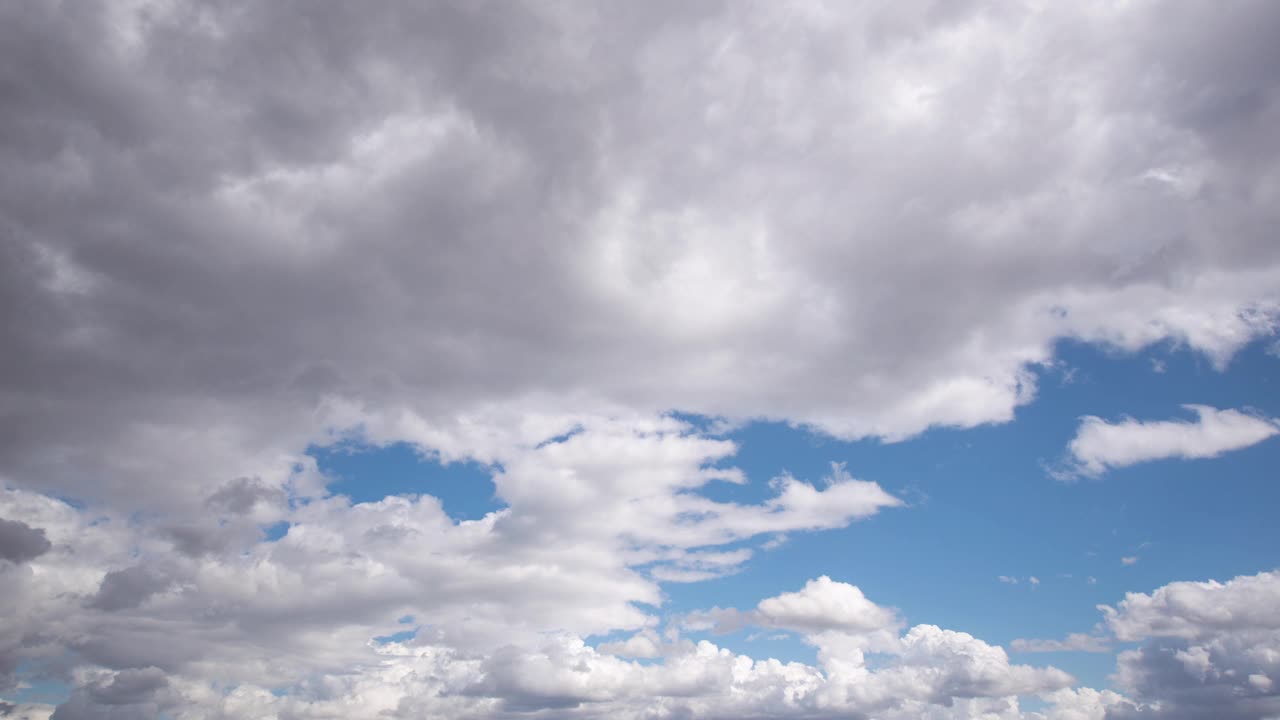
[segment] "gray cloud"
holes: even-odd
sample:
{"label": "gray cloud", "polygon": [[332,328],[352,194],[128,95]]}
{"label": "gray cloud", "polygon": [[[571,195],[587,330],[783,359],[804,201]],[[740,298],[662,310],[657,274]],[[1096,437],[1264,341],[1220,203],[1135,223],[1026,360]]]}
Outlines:
{"label": "gray cloud", "polygon": [[154,700],[156,693],[163,690],[168,684],[164,674],[154,667],[134,670],[123,670],[104,678],[99,678],[75,690],[68,701],[58,706],[50,720],[144,720],[158,716],[160,706]]}
{"label": "gray cloud", "polygon": [[1189,718],[1209,716],[1245,720],[1258,720],[1280,713],[1280,659],[1274,649],[1280,645],[1280,575],[1273,571],[1235,578],[1225,582],[1175,582],[1159,588],[1150,594],[1130,593],[1115,607],[1103,606],[1106,626],[1121,640],[1142,641],[1143,646],[1119,655],[1116,678],[1137,704],[1120,705],[1108,711],[1107,718]]}
{"label": "gray cloud", "polygon": [[208,506],[236,515],[243,515],[250,512],[258,503],[271,504],[279,504],[285,500],[285,493],[278,488],[271,488],[257,478],[238,478],[223,485],[205,501]]}
{"label": "gray cloud", "polygon": [[[1054,339],[1071,336],[1131,348],[1170,338],[1221,360],[1275,324],[1280,252],[1268,239],[1278,211],[1262,190],[1274,168],[1275,83],[1272,3],[1241,3],[1232,13],[1144,4],[1098,10],[897,3],[859,8],[657,3],[574,9],[548,5],[397,4],[367,13],[336,3],[273,3],[269,9],[177,3],[147,8],[126,4],[21,5],[4,8],[5,96],[3,176],[4,325],[11,342],[0,372],[7,396],[0,469],[22,482],[74,496],[189,510],[234,477],[256,477],[280,487],[299,451],[334,428],[361,426],[381,440],[405,439],[445,453],[493,459],[513,442],[537,442],[592,414],[677,409],[736,417],[781,417],[844,436],[902,437],[929,427],[1005,421],[1035,394],[1034,366],[1051,358]],[[537,433],[512,419],[537,414],[549,419]]]}
{"label": "gray cloud", "polygon": [[15,563],[22,563],[33,559],[49,551],[52,546],[42,528],[34,528],[21,521],[11,520],[0,518],[0,558]]}
{"label": "gray cloud", "polygon": [[165,589],[171,582],[165,575],[150,567],[139,565],[123,569],[110,571],[104,577],[98,591],[88,604],[91,608],[109,611],[115,611],[135,608],[153,595]]}

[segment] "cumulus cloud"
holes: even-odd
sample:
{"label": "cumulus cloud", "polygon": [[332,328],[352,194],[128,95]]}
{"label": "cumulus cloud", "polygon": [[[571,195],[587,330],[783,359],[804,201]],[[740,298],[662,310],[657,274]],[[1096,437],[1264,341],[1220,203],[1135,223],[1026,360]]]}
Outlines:
{"label": "cumulus cloud", "polygon": [[1120,640],[1136,640],[1148,637],[1166,637],[1192,639],[1217,632],[1250,629],[1280,630],[1280,573],[1272,571],[1252,576],[1242,576],[1226,582],[1178,582],[1161,587],[1151,594],[1131,593],[1116,607],[1102,606],[1107,626]]}
{"label": "cumulus cloud", "polygon": [[52,546],[46,537],[43,528],[34,528],[21,521],[0,518],[0,558],[13,563],[22,563],[33,559],[49,551]]}
{"label": "cumulus cloud", "polygon": [[786,593],[760,601],[756,609],[756,617],[772,626],[811,633],[827,630],[839,630],[849,632],[866,632],[894,626],[897,622],[896,612],[880,607],[868,600],[857,586],[833,581],[827,575],[808,582],[800,591]]}
{"label": "cumulus cloud", "polygon": [[1149,461],[1170,458],[1208,458],[1254,445],[1280,433],[1280,427],[1275,420],[1232,409],[1223,410],[1201,405],[1185,405],[1198,417],[1194,420],[1143,421],[1129,418],[1113,423],[1094,416],[1085,417],[1068,447],[1070,458],[1066,476],[1076,473],[1096,477],[1109,469]]}
{"label": "cumulus cloud", "polygon": [[1280,697],[1275,688],[1280,676],[1280,584],[1280,572],[1267,572],[1252,576],[1241,576],[1225,582],[1173,582],[1149,594],[1129,593],[1117,606],[1102,606],[1105,626],[1118,640],[1142,642],[1141,647],[1121,653],[1118,660],[1117,681],[1135,703],[1115,708],[1108,718],[1189,718],[1210,716],[1236,719],[1273,717],[1280,709]]}
{"label": "cumulus cloud", "polygon": [[5,66],[24,69],[7,96],[3,192],[6,423],[0,469],[25,483],[66,495],[170,509],[189,506],[236,477],[284,487],[307,444],[359,427],[377,441],[409,440],[443,456],[499,460],[513,445],[536,444],[588,416],[678,409],[735,419],[775,417],[845,437],[902,438],[930,427],[1004,422],[1035,395],[1036,370],[1065,336],[1130,350],[1172,339],[1223,363],[1243,344],[1276,329],[1280,258],[1275,242],[1273,77],[1272,6],[1257,2],[1232,13],[1154,3],[937,7],[928,1],[847,7],[661,3],[605,11],[534,4],[398,3],[365,13],[334,3],[276,3],[269,9],[173,2],[6,6],[2,19]]}

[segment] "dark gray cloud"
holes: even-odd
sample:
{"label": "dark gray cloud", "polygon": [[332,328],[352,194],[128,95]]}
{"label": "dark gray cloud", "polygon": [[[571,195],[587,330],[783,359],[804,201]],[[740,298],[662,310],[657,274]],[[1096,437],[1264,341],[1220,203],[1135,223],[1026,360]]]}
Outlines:
{"label": "dark gray cloud", "polygon": [[171,584],[171,580],[157,569],[142,565],[111,571],[104,576],[97,594],[88,602],[88,607],[108,611],[115,611],[135,608],[153,595],[162,591]]}
{"label": "dark gray cloud", "polygon": [[49,551],[52,546],[43,529],[31,527],[24,522],[0,518],[0,558],[15,563],[22,563],[33,559]]}

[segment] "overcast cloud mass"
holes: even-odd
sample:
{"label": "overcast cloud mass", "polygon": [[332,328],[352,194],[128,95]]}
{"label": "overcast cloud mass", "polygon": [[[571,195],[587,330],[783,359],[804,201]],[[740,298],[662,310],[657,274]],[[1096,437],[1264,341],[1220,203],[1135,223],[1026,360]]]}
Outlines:
{"label": "overcast cloud mass", "polygon": [[[750,484],[724,431],[758,420],[781,421],[823,438],[906,441],[932,429],[1006,425],[1036,400],[1065,340],[1124,355],[1165,344],[1224,374],[1238,352],[1280,330],[1280,5],[1272,2],[392,2],[380,3],[0,0],[0,673],[0,700],[45,680],[68,688],[58,701],[1,700],[1,718],[1036,718],[1264,718],[1280,716],[1280,580],[1268,565],[1114,596],[1086,641],[1028,641],[1030,648],[1118,645],[1113,686],[1092,688],[1050,663],[1020,664],[997,643],[879,604],[876,590],[824,575],[678,615],[664,611],[667,584],[707,582],[742,570],[771,543],[914,509],[917,500],[839,463],[824,477],[777,476],[759,501],[726,500],[712,489]],[[1210,458],[1268,440],[1278,426],[1258,411],[1194,405],[1199,421],[1084,418],[1054,471],[1109,485],[1108,470],[1160,458]],[[478,462],[491,473],[498,511],[460,523],[429,493],[360,503],[335,492],[309,449],[338,443],[411,444],[429,459]],[[788,633],[815,650],[812,663],[746,656],[690,634],[732,628]]]}

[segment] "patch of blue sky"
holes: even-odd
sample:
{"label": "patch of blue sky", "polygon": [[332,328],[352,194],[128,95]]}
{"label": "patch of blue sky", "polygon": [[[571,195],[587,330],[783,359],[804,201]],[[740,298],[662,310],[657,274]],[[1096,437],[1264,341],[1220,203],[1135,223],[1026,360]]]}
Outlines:
{"label": "patch of blue sky", "polygon": [[373,641],[377,644],[382,645],[392,643],[405,643],[415,638],[418,632],[418,627],[380,636],[374,636]]}
{"label": "patch of blue sky", "polygon": [[505,506],[496,497],[489,467],[475,462],[457,462],[446,464],[422,453],[413,445],[404,443],[376,446],[355,442],[346,442],[322,447],[312,446],[307,453],[314,458],[321,472],[334,480],[328,485],[331,492],[348,496],[354,503],[375,502],[392,495],[432,495],[440,500],[446,512],[455,520],[476,520]]}
{"label": "patch of blue sky", "polygon": [[281,521],[262,528],[266,541],[273,542],[282,538],[288,533],[291,523],[285,521]]}
{"label": "patch of blue sky", "polygon": [[71,689],[69,685],[56,679],[58,674],[43,666],[47,663],[38,663],[27,660],[19,663],[15,670],[14,676],[17,680],[17,688],[0,695],[0,699],[16,703],[44,704],[57,705],[70,698]]}

